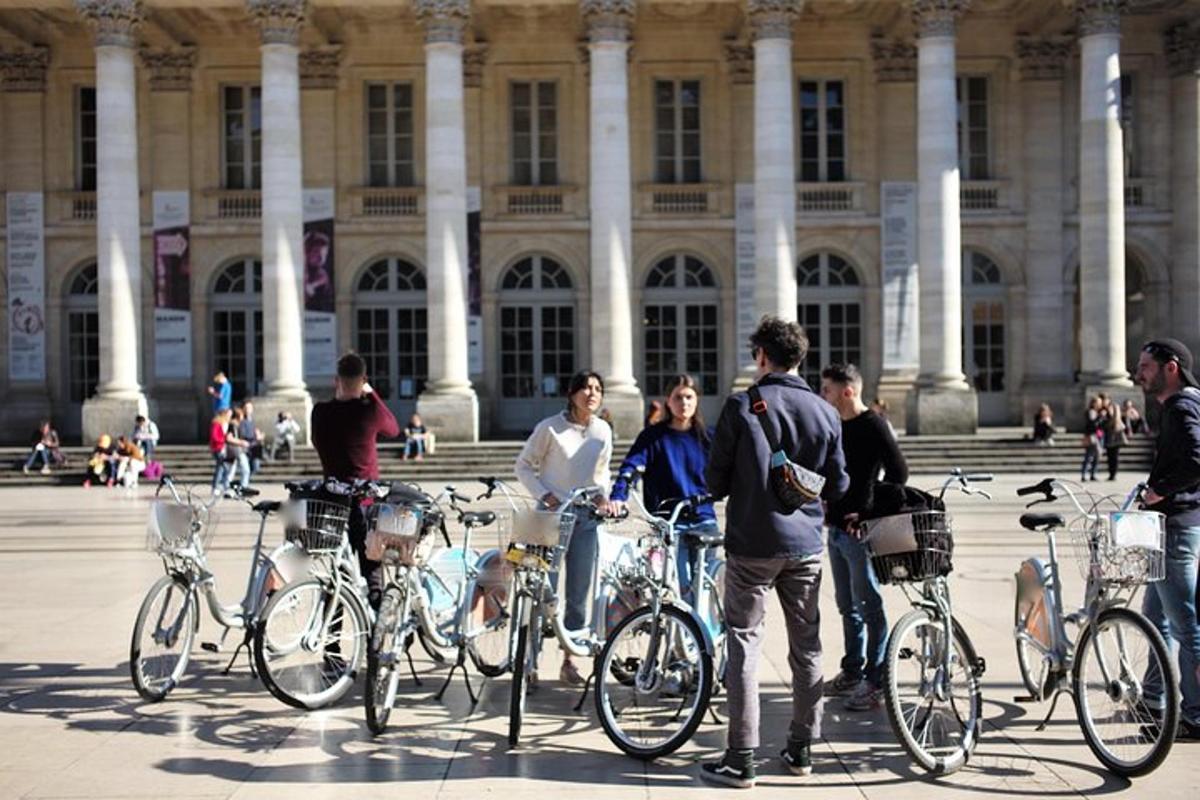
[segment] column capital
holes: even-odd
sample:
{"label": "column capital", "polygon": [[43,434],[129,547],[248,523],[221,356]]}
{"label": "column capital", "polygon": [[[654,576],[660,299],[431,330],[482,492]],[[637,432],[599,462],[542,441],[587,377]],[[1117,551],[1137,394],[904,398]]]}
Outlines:
{"label": "column capital", "polygon": [[191,87],[192,72],[195,62],[195,48],[191,46],[171,49],[143,47],[140,51],[142,64],[149,71],[149,83],[151,91],[189,91]]}
{"label": "column capital", "polygon": [[1120,34],[1120,15],[1127,6],[1127,0],[1074,0],[1075,13],[1078,25],[1079,37],[1084,37],[1101,34]]}
{"label": "column capital", "polygon": [[1059,36],[1040,38],[1025,36],[1019,36],[1016,41],[1016,49],[1020,65],[1020,75],[1022,80],[1059,80],[1063,78],[1066,61],[1073,49],[1073,42],[1069,37]]}
{"label": "column capital", "polygon": [[888,41],[881,37],[873,37],[871,43],[871,51],[875,66],[877,81],[881,83],[915,82],[917,71],[917,49],[914,43],[899,39]]}
{"label": "column capital", "polygon": [[1200,23],[1179,23],[1164,31],[1164,47],[1170,74],[1174,76],[1193,76],[1200,77]]}
{"label": "column capital", "polygon": [[911,5],[912,16],[918,38],[955,36],[957,19],[965,13],[972,0],[912,0]]}
{"label": "column capital", "polygon": [[607,42],[626,43],[631,37],[636,11],[636,0],[580,0],[580,11],[585,23],[590,43]]}
{"label": "column capital", "polygon": [[259,27],[262,45],[275,44],[298,45],[300,31],[307,14],[307,0],[246,0],[247,11]]}
{"label": "column capital", "polygon": [[803,0],[747,0],[747,12],[750,23],[753,41],[774,38],[792,39],[792,24],[803,8]]}
{"label": "column capital", "polygon": [[342,49],[339,44],[300,51],[299,64],[300,84],[302,89],[332,89],[337,87],[338,77],[338,71]]}
{"label": "column capital", "polygon": [[4,92],[44,92],[46,87],[46,78],[50,55],[48,47],[34,47],[28,49],[0,52],[0,75],[3,81]]}
{"label": "column capital", "polygon": [[724,43],[725,56],[727,61],[732,79],[735,84],[749,84],[754,82],[754,47],[736,38],[728,38]]}
{"label": "column capital", "polygon": [[470,0],[415,0],[416,16],[425,29],[425,40],[427,44],[440,43],[463,44],[470,17]]}
{"label": "column capital", "polygon": [[119,46],[131,48],[135,46],[135,31],[145,16],[141,0],[76,0],[76,9],[96,32],[96,46]]}

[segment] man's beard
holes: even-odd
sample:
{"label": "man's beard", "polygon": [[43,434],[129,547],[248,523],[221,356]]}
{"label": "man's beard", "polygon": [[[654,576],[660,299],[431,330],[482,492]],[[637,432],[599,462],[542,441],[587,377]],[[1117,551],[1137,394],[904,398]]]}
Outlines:
{"label": "man's beard", "polygon": [[1166,389],[1166,379],[1161,369],[1150,381],[1143,385],[1143,390],[1146,395],[1156,398]]}

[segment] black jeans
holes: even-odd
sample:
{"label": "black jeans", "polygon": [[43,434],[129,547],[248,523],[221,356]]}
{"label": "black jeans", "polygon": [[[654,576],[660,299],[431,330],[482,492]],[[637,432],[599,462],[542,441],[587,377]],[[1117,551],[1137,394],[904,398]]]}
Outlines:
{"label": "black jeans", "polygon": [[351,546],[358,558],[360,570],[368,585],[368,600],[373,610],[378,611],[382,597],[383,585],[383,571],[381,562],[368,560],[365,551],[365,540],[368,528],[365,510],[361,505],[355,505],[351,510],[349,518],[348,533]]}
{"label": "black jeans", "polygon": [[1108,471],[1110,480],[1114,480],[1118,474],[1119,464],[1120,447],[1111,447],[1106,449],[1106,455]]}

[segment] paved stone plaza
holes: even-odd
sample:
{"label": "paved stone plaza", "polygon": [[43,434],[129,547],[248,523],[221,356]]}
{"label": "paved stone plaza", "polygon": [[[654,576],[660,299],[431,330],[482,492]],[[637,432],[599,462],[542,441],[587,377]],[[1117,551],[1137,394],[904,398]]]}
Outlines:
{"label": "paved stone plaza", "polygon": [[[648,765],[618,755],[591,713],[572,713],[575,695],[551,680],[530,696],[525,745],[514,752],[506,747],[508,681],[486,683],[480,705],[472,711],[460,684],[449,692],[445,704],[432,701],[444,669],[419,660],[424,687],[406,682],[388,733],[374,741],[367,731],[358,691],[337,708],[308,715],[283,707],[253,681],[243,661],[228,677],[220,674],[228,655],[197,652],[186,683],[161,705],[142,705],[129,682],[127,662],[129,633],[142,594],[160,572],[159,561],[142,549],[149,487],[136,496],[109,490],[64,488],[0,489],[0,610],[5,616],[0,656],[0,797],[221,797],[473,797],[488,796],[697,797],[720,793],[697,783],[696,762],[723,747],[723,729],[708,722],[676,757]],[[1082,741],[1070,701],[1062,702],[1046,732],[1034,732],[1045,708],[1014,704],[1019,682],[1011,641],[1012,573],[1022,557],[1040,550],[1041,538],[1018,529],[1015,487],[1042,476],[1006,477],[993,485],[997,500],[956,499],[957,557],[953,590],[958,613],[986,661],[984,737],[968,767],[948,779],[932,782],[913,771],[889,732],[884,712],[850,715],[831,702],[812,778],[788,776],[772,758],[761,764],[758,796],[783,796],[808,785],[822,797],[1098,796],[1123,793],[1160,800],[1199,796],[1200,778],[1193,767],[1200,745],[1179,744],[1158,772],[1133,784],[1103,773]],[[782,634],[769,638],[761,675],[764,700],[763,757],[777,753],[785,734],[788,710],[786,648]],[[247,510],[227,502],[212,557],[227,600],[239,593],[253,521]],[[823,586],[827,677],[835,673],[841,636],[830,583]],[[905,608],[898,589],[887,589],[892,622]],[[1068,563],[1068,598],[1078,597],[1078,572]],[[551,647],[542,671],[555,676],[557,655]],[[213,623],[205,616],[200,641],[213,640]],[[773,607],[768,624],[782,633],[781,619]],[[1103,487],[1129,488],[1133,475]]]}

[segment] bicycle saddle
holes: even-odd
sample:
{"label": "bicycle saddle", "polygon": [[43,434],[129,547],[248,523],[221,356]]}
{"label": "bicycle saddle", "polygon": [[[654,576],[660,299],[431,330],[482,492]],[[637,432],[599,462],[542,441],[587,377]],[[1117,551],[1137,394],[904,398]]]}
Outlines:
{"label": "bicycle saddle", "polygon": [[463,513],[461,520],[465,526],[476,527],[485,527],[493,523],[496,519],[496,513],[489,511],[481,512],[467,512]]}
{"label": "bicycle saddle", "polygon": [[707,531],[683,531],[682,535],[692,539],[703,546],[719,546],[723,544],[724,540],[724,534],[719,530],[714,531],[709,530]]}
{"label": "bicycle saddle", "polygon": [[1032,531],[1044,531],[1062,527],[1066,524],[1062,515],[1054,513],[1026,513],[1021,515],[1020,520],[1020,524],[1025,528]]}
{"label": "bicycle saddle", "polygon": [[277,512],[282,506],[282,502],[275,500],[264,500],[255,504],[252,509],[255,513],[266,514]]}

